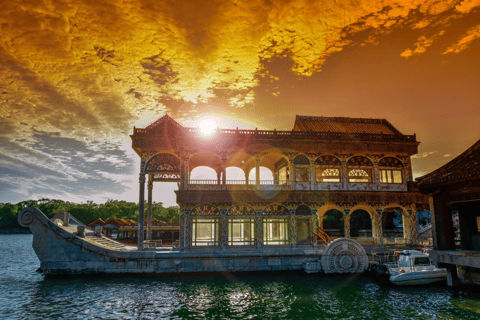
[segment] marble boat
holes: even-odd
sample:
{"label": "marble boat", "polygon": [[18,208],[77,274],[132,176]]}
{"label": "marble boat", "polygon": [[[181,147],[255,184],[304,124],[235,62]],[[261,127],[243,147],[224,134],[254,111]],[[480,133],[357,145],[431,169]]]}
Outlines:
{"label": "marble boat", "polygon": [[184,249],[169,247],[141,248],[121,243],[104,236],[100,229],[91,230],[67,212],[59,212],[51,220],[35,207],[27,207],[19,213],[18,220],[22,226],[29,227],[33,234],[33,248],[40,261],[39,271],[48,276],[94,274],[155,274],[193,272],[224,272],[259,271],[300,270],[304,269],[310,273],[322,271],[326,273],[363,273],[368,267],[368,261],[364,248],[352,239],[337,239],[325,247],[265,247],[261,248],[253,247],[223,249],[218,247],[207,247],[191,249]]}
{"label": "marble boat", "polygon": [[446,280],[447,276],[446,269],[435,267],[432,263],[427,254],[416,250],[405,250],[400,252],[398,263],[396,267],[389,268],[390,282],[396,285],[414,285],[427,284],[439,281]]}

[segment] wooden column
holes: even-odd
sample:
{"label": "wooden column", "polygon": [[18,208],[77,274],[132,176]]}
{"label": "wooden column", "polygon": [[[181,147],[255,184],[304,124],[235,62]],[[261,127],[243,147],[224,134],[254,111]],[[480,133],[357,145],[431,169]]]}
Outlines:
{"label": "wooden column", "polygon": [[448,208],[447,201],[448,194],[446,192],[442,192],[433,195],[429,197],[430,207],[432,222],[432,231],[434,246],[434,250],[454,250],[453,234],[453,224],[451,214]]}
{"label": "wooden column", "polygon": [[147,240],[152,240],[152,201],[153,181],[153,174],[149,174],[148,177],[148,194],[147,215]]}
{"label": "wooden column", "polygon": [[139,198],[139,205],[138,226],[138,249],[143,251],[144,231],[143,233],[144,227],[144,213],[145,191],[145,173],[140,173],[139,181],[140,185]]}

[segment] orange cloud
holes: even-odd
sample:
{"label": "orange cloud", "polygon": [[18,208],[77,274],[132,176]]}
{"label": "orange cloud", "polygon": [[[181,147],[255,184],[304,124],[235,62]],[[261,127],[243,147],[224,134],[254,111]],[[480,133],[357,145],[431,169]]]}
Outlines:
{"label": "orange cloud", "polygon": [[434,40],[435,40],[444,34],[446,32],[443,30],[438,33],[428,38],[424,36],[419,37],[416,43],[415,44],[416,48],[412,50],[413,49],[406,49],[403,53],[402,51],[401,56],[407,58],[415,54],[418,54],[426,52],[427,48],[433,44]]}
{"label": "orange cloud", "polygon": [[[231,93],[225,101],[231,108],[255,104],[255,95],[252,90],[258,85],[263,62],[280,55],[290,57],[293,62],[292,71],[299,75],[308,76],[320,71],[327,58],[351,44],[350,36],[368,29],[375,29],[380,34],[405,25],[413,11],[422,12],[426,21],[450,11],[466,14],[475,8],[479,1],[429,0],[409,1],[399,0],[342,2],[300,0],[286,1],[209,0],[199,5],[197,0],[132,0],[128,1],[114,0],[99,1],[57,0],[48,1],[28,0],[20,2],[8,0],[2,2],[0,13],[0,74],[2,87],[0,115],[5,123],[15,124],[23,121],[48,132],[60,131],[67,135],[111,138],[124,133],[144,114],[159,113],[171,108],[165,101],[180,101],[179,116],[194,112],[193,106],[207,102],[216,96],[216,90]],[[419,38],[414,49],[407,49],[402,56],[424,52],[441,33],[429,38]],[[477,37],[476,31],[469,31],[466,37],[445,52],[459,52]],[[413,27],[420,28],[427,24],[416,21]],[[376,39],[368,38],[367,43],[376,43]]]}
{"label": "orange cloud", "polygon": [[448,47],[446,51],[442,54],[453,53],[458,53],[466,49],[470,44],[470,43],[479,38],[480,38],[480,25],[478,25],[468,30],[464,36],[454,44]]}

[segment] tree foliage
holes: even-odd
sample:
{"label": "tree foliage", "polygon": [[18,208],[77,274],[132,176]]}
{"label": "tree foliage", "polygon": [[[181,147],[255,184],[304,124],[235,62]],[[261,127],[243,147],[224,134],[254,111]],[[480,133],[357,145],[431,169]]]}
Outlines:
{"label": "tree foliage", "polygon": [[[110,199],[103,204],[97,204],[92,201],[78,204],[55,199],[41,199],[39,200],[27,200],[16,204],[6,203],[0,203],[0,230],[28,230],[28,228],[21,227],[18,223],[18,213],[23,209],[30,206],[36,207],[45,214],[48,218],[52,218],[56,213],[63,211],[69,212],[84,224],[88,224],[94,221],[98,218],[105,220],[111,217],[126,219],[138,220],[139,204],[131,202],[115,200]],[[179,207],[171,207],[165,208],[161,202],[153,202],[152,207],[152,217],[165,222],[179,222]],[[147,206],[145,202],[145,216],[146,218]]]}

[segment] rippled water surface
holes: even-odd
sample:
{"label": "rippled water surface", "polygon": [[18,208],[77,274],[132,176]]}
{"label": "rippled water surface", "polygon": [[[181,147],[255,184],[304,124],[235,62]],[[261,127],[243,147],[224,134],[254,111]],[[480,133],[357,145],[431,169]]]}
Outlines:
{"label": "rippled water surface", "polygon": [[32,248],[32,235],[0,235],[0,319],[42,319],[46,318],[85,319],[179,318],[256,319],[480,319],[480,294],[478,288],[466,287],[455,289],[438,286],[422,288],[412,287],[396,287],[381,285],[368,276],[342,276],[308,275],[301,272],[275,273],[255,273],[177,276],[149,278],[117,277],[112,278],[92,277],[86,278],[48,279],[36,272],[39,262]]}

